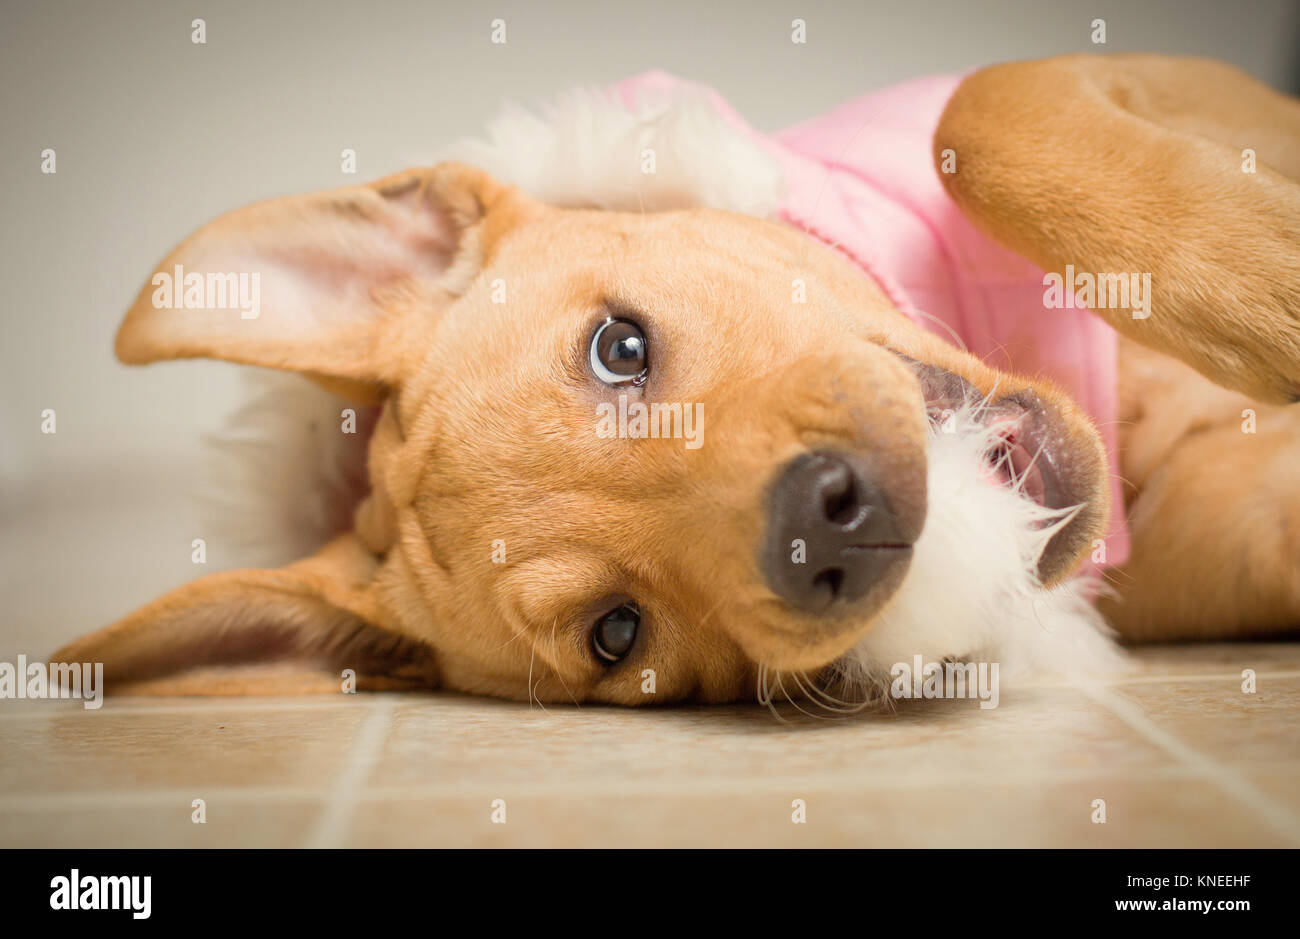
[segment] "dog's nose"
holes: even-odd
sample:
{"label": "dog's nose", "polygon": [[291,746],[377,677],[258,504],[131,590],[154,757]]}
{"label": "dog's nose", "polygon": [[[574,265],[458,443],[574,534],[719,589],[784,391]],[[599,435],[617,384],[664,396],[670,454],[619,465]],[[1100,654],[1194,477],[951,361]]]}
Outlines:
{"label": "dog's nose", "polygon": [[830,612],[833,607],[853,605],[886,579],[900,580],[911,554],[911,541],[905,538],[884,494],[856,458],[827,452],[813,452],[794,459],[780,473],[772,490],[764,572],[771,589],[797,609],[811,613]]}

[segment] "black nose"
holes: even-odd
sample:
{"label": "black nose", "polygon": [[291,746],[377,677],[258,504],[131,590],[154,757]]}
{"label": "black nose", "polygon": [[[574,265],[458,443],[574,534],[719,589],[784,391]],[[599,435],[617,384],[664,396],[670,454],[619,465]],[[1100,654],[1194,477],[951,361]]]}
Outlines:
{"label": "black nose", "polygon": [[824,452],[802,454],[782,470],[772,491],[764,571],[770,587],[794,607],[805,612],[821,613],[859,601],[884,580],[900,581],[911,554],[911,542],[905,539],[883,493],[855,458]]}

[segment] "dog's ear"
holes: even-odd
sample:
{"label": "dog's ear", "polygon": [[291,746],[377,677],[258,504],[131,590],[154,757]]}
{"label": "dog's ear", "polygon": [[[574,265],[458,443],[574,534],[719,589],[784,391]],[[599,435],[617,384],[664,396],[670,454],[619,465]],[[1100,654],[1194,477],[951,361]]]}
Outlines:
{"label": "dog's ear", "polygon": [[403,348],[409,348],[437,306],[464,289],[478,272],[497,238],[537,204],[465,164],[445,163],[432,168],[406,171],[370,184],[254,204],[217,218],[181,243],[160,264],[126,316],[117,335],[116,353],[123,362],[137,364],[167,359],[206,357],[302,372],[334,384],[390,385],[399,380]]}
{"label": "dog's ear", "polygon": [[[432,647],[385,625],[372,585],[380,563],[350,534],[329,543],[318,554],[281,569],[228,571],[209,575],[172,591],[115,623],[59,649],[50,659],[56,663],[104,663],[104,684],[113,687],[171,676],[205,666],[288,660],[329,668],[337,675],[344,669],[354,669],[359,689],[436,687],[439,677]],[[233,690],[227,677],[212,677],[222,689],[189,686],[189,691]]]}

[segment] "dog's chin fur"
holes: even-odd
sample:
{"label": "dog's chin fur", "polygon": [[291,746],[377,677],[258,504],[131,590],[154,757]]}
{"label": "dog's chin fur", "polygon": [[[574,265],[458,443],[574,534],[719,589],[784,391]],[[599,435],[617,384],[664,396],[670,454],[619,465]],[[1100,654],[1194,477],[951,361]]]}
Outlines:
{"label": "dog's chin fur", "polygon": [[[832,667],[841,688],[861,699],[888,682],[890,666],[913,658],[1000,662],[1003,677],[1045,668],[1082,674],[1111,670],[1123,661],[1087,598],[1089,586],[1077,580],[1044,590],[1036,576],[1036,563],[1062,513],[1044,510],[1024,495],[988,480],[986,455],[994,441],[970,405],[933,432],[930,446],[928,519],[905,581],[870,634]],[[769,218],[775,215],[783,189],[779,167],[762,149],[716,114],[703,93],[689,88],[670,98],[651,97],[630,108],[599,92],[575,92],[561,98],[543,117],[511,108],[490,125],[487,141],[460,141],[441,156],[471,162],[538,199],[561,206],[650,211],[700,205]],[[375,412],[352,404],[297,376],[249,369],[250,400],[211,441],[215,453],[206,490],[212,517],[209,526],[233,562],[250,565],[281,565],[310,553],[347,525],[365,489],[364,455]],[[357,408],[357,434],[341,434],[342,410]],[[656,173],[641,173],[641,156],[647,147],[656,150]]]}
{"label": "dog's chin fur", "polygon": [[826,679],[843,697],[858,701],[879,696],[889,684],[891,667],[920,655],[926,664],[945,660],[998,663],[1002,678],[1014,678],[1036,672],[1056,671],[1068,678],[1084,678],[1116,670],[1125,660],[1109,639],[1110,630],[1088,600],[1098,586],[1080,577],[1045,590],[1037,576],[1038,561],[1052,535],[1074,515],[1074,509],[1045,509],[1016,489],[990,478],[988,456],[1000,441],[997,432],[979,419],[981,405],[969,402],[941,423],[932,421],[927,457],[928,517],[904,581],[868,635],[834,665]]}

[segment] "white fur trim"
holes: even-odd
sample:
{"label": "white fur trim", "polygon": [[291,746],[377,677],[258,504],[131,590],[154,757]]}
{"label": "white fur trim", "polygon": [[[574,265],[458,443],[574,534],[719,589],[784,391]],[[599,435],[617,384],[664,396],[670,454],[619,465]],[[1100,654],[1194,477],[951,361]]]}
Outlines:
{"label": "white fur trim", "polygon": [[968,403],[941,423],[932,420],[927,459],[927,520],[903,584],[883,610],[878,624],[837,666],[844,689],[857,701],[886,684],[895,663],[911,663],[917,654],[928,664],[950,658],[963,662],[997,662],[1004,680],[1049,669],[1074,679],[1105,674],[1122,667],[1124,660],[1109,638],[1109,628],[1087,598],[1087,584],[1077,579],[1045,590],[1037,577],[1037,563],[1051,536],[1074,515],[1074,510],[1045,510],[1018,490],[990,479],[987,458],[1001,440],[997,432],[979,419],[980,405]]}
{"label": "white fur trim", "polygon": [[[784,190],[781,167],[761,147],[720,117],[700,88],[681,84],[672,92],[644,91],[630,110],[606,92],[578,88],[562,95],[540,115],[512,105],[488,125],[486,140],[462,140],[450,146],[441,156],[479,166],[501,181],[515,184],[533,197],[553,205],[626,211],[656,211],[702,206],[762,217],[775,216]],[[649,152],[653,152],[654,172],[645,172]]]}
{"label": "white fur trim", "polygon": [[[231,566],[278,567],[311,554],[332,537],[351,528],[354,509],[367,492],[366,449],[378,410],[346,401],[296,374],[250,367],[245,370],[246,401],[218,431],[204,438],[208,453],[199,494],[213,560],[231,560]],[[355,410],[357,433],[343,433],[344,409]]]}

